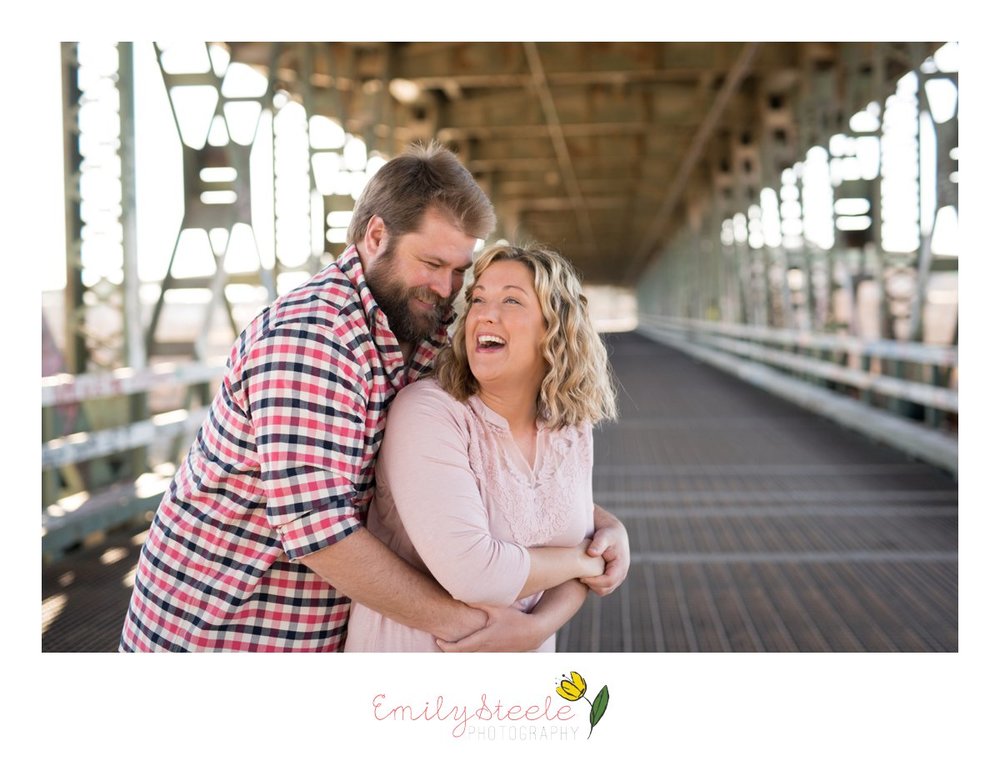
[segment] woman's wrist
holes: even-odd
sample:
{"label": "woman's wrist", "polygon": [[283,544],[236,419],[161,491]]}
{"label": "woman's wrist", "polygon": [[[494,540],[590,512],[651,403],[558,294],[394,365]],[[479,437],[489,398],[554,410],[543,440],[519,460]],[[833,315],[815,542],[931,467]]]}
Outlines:
{"label": "woman's wrist", "polygon": [[587,553],[586,547],[589,543],[580,544],[580,550],[578,556],[578,573],[576,578],[585,578],[593,576],[599,576],[603,573],[604,567],[604,562],[603,558],[599,556],[595,557],[591,556]]}

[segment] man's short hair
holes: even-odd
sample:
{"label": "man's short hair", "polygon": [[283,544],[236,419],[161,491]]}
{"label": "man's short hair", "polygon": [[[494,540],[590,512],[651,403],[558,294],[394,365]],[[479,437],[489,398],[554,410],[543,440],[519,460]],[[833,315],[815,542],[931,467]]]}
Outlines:
{"label": "man's short hair", "polygon": [[496,219],[492,204],[470,173],[452,152],[435,141],[427,145],[414,144],[404,153],[387,162],[369,181],[358,198],[347,232],[347,244],[356,244],[363,240],[369,220],[374,216],[382,218],[390,235],[401,235],[417,231],[428,208],[433,208],[448,217],[458,229],[475,238],[484,239],[494,230]]}

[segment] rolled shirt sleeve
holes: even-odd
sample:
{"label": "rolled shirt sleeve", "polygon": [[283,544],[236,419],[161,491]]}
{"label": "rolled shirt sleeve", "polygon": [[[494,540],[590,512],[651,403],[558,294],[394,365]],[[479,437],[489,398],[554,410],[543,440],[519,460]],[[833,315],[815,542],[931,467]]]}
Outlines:
{"label": "rolled shirt sleeve", "polygon": [[294,323],[276,326],[256,343],[248,357],[244,378],[259,459],[268,521],[278,534],[283,550],[295,560],[344,538],[364,524],[355,497],[366,439],[365,381],[356,362],[334,338],[328,326]]}
{"label": "rolled shirt sleeve", "polygon": [[462,413],[462,406],[434,384],[422,382],[406,388],[398,394],[390,411],[377,471],[391,493],[400,520],[415,550],[434,577],[456,599],[473,604],[510,605],[516,601],[530,571],[530,558],[526,547],[495,538],[491,532],[489,515],[469,461],[469,428]]}

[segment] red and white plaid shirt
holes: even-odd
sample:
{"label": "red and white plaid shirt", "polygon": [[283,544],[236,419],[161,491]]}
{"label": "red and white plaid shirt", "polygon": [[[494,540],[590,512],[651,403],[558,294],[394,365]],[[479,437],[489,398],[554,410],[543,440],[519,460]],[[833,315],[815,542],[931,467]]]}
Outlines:
{"label": "red and white plaid shirt", "polygon": [[435,336],[419,345],[407,365],[386,319],[367,286],[357,252],[353,245],[332,265],[300,287],[279,298],[252,321],[234,345],[224,381],[189,452],[159,506],[141,554],[120,643],[121,651],[175,650],[337,651],[342,648],[350,602],[298,560],[341,539],[363,526],[374,483],[374,460],[380,445],[389,404],[399,388],[429,373],[436,355],[445,342],[452,313]]}

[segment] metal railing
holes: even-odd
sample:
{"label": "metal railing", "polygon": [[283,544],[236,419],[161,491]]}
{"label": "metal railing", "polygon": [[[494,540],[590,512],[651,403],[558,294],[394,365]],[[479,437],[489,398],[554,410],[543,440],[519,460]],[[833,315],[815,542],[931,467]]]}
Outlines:
{"label": "metal railing", "polygon": [[[200,405],[180,406],[125,424],[71,432],[43,439],[41,450],[43,486],[42,525],[42,556],[52,558],[91,535],[127,522],[155,507],[170,480],[165,471],[151,468],[146,455],[148,448],[163,445],[189,443],[207,415],[207,407]],[[86,411],[88,405],[106,405],[126,407],[129,398],[167,387],[187,390],[186,397],[191,400],[190,387],[218,382],[225,371],[224,357],[203,362],[163,362],[141,369],[122,368],[111,372],[78,375],[60,374],[41,378],[42,420],[61,411]],[[139,457],[124,467],[125,477],[108,482],[108,478],[96,477],[92,467],[105,458],[119,456],[127,460],[129,453],[139,453]],[[87,415],[69,415],[84,420]],[[59,428],[50,424],[42,429]]]}
{"label": "metal railing", "polygon": [[923,460],[957,474],[958,460],[956,433],[959,394],[952,379],[958,366],[958,347],[889,340],[867,340],[856,337],[680,318],[644,313],[639,315],[639,333],[685,352],[764,389]]}

